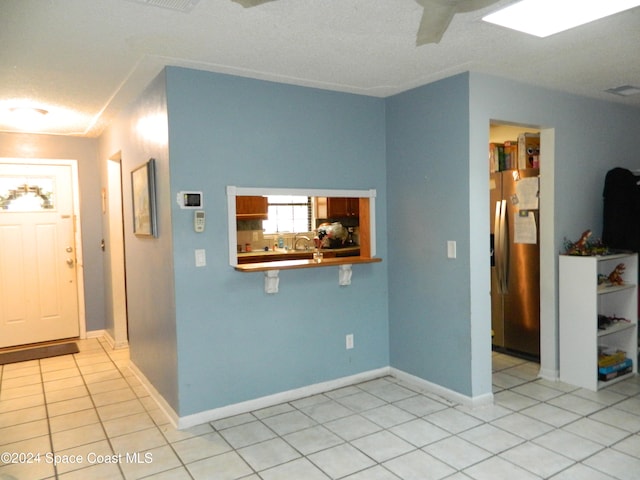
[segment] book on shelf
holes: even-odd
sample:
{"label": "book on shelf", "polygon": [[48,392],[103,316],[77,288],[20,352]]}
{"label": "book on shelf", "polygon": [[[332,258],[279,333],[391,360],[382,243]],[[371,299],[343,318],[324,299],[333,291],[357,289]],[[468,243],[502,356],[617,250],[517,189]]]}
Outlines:
{"label": "book on shelf", "polygon": [[633,361],[629,358],[625,358],[624,360],[618,363],[598,368],[598,372],[605,374],[623,370],[629,367],[633,367]]}
{"label": "book on shelf", "polygon": [[631,372],[633,368],[633,361],[629,358],[625,358],[623,361],[613,365],[598,368],[598,379],[601,381],[608,381]]}
{"label": "book on shelf", "polygon": [[601,349],[598,356],[598,367],[606,367],[618,364],[622,362],[626,359],[626,352],[621,350],[614,351],[608,352],[606,350],[607,347],[600,347]]}
{"label": "book on shelf", "polygon": [[627,374],[632,372],[633,367],[631,366],[626,367],[626,368],[608,373],[598,373],[598,380],[601,381],[609,381]]}
{"label": "book on shelf", "polygon": [[489,143],[489,155],[490,171],[491,173],[500,171],[505,170],[504,145],[500,143]]}
{"label": "book on shelf", "polygon": [[518,145],[517,141],[505,141],[503,146],[504,152],[504,160],[505,170],[518,169]]}
{"label": "book on shelf", "polygon": [[540,134],[526,132],[518,135],[517,140],[507,140],[502,143],[492,142],[489,145],[489,164],[491,173],[500,171],[509,170],[533,168],[539,168],[540,142]]}

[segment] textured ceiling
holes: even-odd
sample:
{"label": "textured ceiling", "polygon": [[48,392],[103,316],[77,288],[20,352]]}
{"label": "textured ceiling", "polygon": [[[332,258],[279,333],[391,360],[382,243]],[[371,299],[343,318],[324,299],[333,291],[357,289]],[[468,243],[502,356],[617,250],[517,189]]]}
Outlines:
{"label": "textured ceiling", "polygon": [[[384,97],[464,71],[485,72],[557,90],[624,103],[640,108],[640,95],[624,98],[603,92],[609,88],[628,84],[640,86],[640,7],[542,40],[482,22],[481,16],[513,1],[505,0],[483,10],[456,15],[440,43],[416,47],[416,34],[423,11],[415,0],[277,0],[248,10],[229,0],[198,0],[188,12],[144,4],[145,0],[1,0],[0,11],[0,108],[17,106],[19,102],[32,104],[50,111],[41,124],[31,123],[29,131],[96,137],[123,107],[130,103],[165,65],[174,65],[354,93]],[[6,116],[0,113],[0,131],[17,131],[6,122]],[[165,5],[190,4],[189,0],[150,0]]]}

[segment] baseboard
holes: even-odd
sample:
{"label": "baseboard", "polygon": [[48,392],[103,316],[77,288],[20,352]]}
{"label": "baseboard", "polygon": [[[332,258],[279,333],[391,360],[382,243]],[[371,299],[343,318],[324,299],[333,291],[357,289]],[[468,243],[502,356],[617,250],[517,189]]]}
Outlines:
{"label": "baseboard", "polygon": [[105,330],[104,333],[104,338],[109,344],[111,348],[115,350],[119,349],[126,348],[129,346],[128,341],[116,342],[112,335],[111,335],[109,331]]}
{"label": "baseboard", "polygon": [[333,390],[358,383],[389,375],[389,368],[385,367],[350,376],[340,378],[278,393],[205,411],[190,415],[180,417],[153,386],[141,371],[130,361],[130,369],[142,384],[173,426],[178,429],[183,429],[228,417],[250,412]]}
{"label": "baseboard", "polygon": [[103,338],[104,336],[105,340],[107,335],[107,330],[100,329],[102,330],[96,330],[86,331],[85,333],[85,337],[83,338]]}
{"label": "baseboard", "polygon": [[221,419],[277,405],[359,383],[390,375],[400,380],[417,387],[428,393],[432,393],[450,401],[473,408],[489,405],[493,403],[493,393],[470,397],[451,390],[402,371],[391,367],[384,367],[337,379],[318,383],[262,397],[196,413],[180,417],[133,362],[130,362],[130,368],[173,426],[178,429],[183,429]]}
{"label": "baseboard", "polygon": [[394,377],[409,384],[413,385],[429,393],[435,394],[452,402],[461,404],[470,408],[477,408],[493,404],[493,392],[472,397],[470,397],[462,394],[408,373],[391,367],[389,373]]}
{"label": "baseboard", "polygon": [[177,414],[160,393],[156,389],[137,366],[132,361],[129,362],[129,367],[132,372],[141,383],[158,406],[165,415],[169,421],[175,428],[179,428],[179,418]]}
{"label": "baseboard", "polygon": [[111,348],[111,349],[115,349],[115,341],[109,332],[105,330],[103,334],[103,336],[104,340],[108,343]]}
{"label": "baseboard", "polygon": [[554,369],[550,369],[540,368],[539,373],[539,377],[545,380],[555,382],[559,381],[560,378],[559,371]]}
{"label": "baseboard", "polygon": [[178,424],[177,428],[182,429],[208,422],[261,409],[296,400],[362,382],[389,375],[389,367],[381,368],[329,381],[323,382],[262,397],[182,417],[178,418]]}

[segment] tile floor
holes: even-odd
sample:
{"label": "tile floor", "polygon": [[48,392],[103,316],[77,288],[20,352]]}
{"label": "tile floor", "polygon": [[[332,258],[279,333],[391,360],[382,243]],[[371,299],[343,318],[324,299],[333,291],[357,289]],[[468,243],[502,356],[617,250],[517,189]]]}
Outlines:
{"label": "tile floor", "polygon": [[128,350],[111,351],[101,339],[79,341],[80,354],[8,365],[0,367],[0,452],[7,452],[0,459],[0,479],[186,479],[305,480],[338,479],[358,480],[469,479],[483,480],[552,478],[558,480],[640,479],[640,380],[637,376],[596,393],[536,378],[537,365],[494,353],[494,405],[472,410],[386,377],[180,431],[174,429],[128,369]]}

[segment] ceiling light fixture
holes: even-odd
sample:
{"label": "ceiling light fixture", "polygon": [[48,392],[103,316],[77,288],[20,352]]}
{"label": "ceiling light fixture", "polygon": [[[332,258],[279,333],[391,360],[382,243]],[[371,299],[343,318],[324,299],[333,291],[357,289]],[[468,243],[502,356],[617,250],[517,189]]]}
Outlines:
{"label": "ceiling light fixture", "polygon": [[13,113],[19,115],[32,115],[37,116],[41,115],[43,116],[49,113],[47,110],[39,108],[29,107],[11,107],[9,110]]}
{"label": "ceiling light fixture", "polygon": [[484,17],[484,21],[540,37],[546,37],[599,19],[639,6],[640,0],[608,0],[604,1],[584,0],[523,0]]}
{"label": "ceiling light fixture", "polygon": [[41,125],[49,111],[42,108],[22,106],[10,107],[5,110],[6,114],[2,116],[3,123],[7,123],[21,130],[32,130],[36,129]]}

